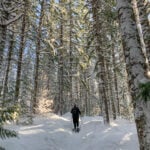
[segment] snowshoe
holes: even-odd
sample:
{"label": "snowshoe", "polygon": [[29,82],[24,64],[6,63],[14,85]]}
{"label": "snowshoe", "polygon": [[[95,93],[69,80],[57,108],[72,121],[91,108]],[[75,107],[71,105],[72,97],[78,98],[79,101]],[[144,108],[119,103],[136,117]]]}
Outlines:
{"label": "snowshoe", "polygon": [[74,128],[71,130],[74,132],[76,132],[76,129]]}
{"label": "snowshoe", "polygon": [[72,131],[75,132],[79,132],[80,130],[80,128],[75,128],[77,129],[73,128]]}
{"label": "snowshoe", "polygon": [[76,132],[79,132],[80,130],[80,128],[78,128],[77,127]]}

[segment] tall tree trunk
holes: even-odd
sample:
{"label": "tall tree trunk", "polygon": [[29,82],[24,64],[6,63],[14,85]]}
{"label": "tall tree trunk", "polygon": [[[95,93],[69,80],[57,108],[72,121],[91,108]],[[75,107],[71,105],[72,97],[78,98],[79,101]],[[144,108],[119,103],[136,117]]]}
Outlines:
{"label": "tall tree trunk", "polygon": [[[59,112],[61,116],[63,114],[64,98],[64,94],[63,96],[64,90],[64,78],[63,80],[64,76],[64,65],[63,58],[64,60],[63,55],[63,48],[62,50],[63,44],[63,36],[64,32],[63,34],[64,27],[62,18],[63,18],[62,12],[61,14],[60,29],[60,45],[61,49],[60,47],[58,54],[59,60],[58,64],[59,62],[58,67],[58,85],[59,83],[58,87],[59,85],[58,97],[59,101],[58,108],[58,114]],[[59,0],[60,5],[62,2],[62,0]]]}
{"label": "tall tree trunk", "polygon": [[102,99],[104,103],[104,123],[108,123],[108,125],[110,121],[109,118],[108,104],[107,91],[105,86],[107,86],[106,80],[107,81],[105,74],[106,72],[105,64],[104,51],[102,47],[103,46],[102,39],[103,35],[101,34],[102,32],[101,33],[102,27],[102,23],[99,12],[100,12],[101,8],[101,2],[96,0],[92,0],[92,6],[93,18],[95,22],[94,23],[93,27],[96,38],[96,42],[98,46],[96,47],[98,58],[98,59],[100,66],[100,73],[101,83],[100,87],[102,88]]}
{"label": "tall tree trunk", "polygon": [[146,106],[148,102],[144,102],[144,99],[140,98],[138,98],[139,92],[139,83],[143,82],[147,82],[150,81],[146,78],[145,73],[145,58],[141,48],[139,37],[135,22],[135,19],[132,6],[131,4],[131,0],[117,0],[117,4],[119,21],[121,30],[122,38],[122,42],[125,56],[126,64],[128,75],[129,85],[132,98],[134,106],[135,120],[137,128],[138,135],[140,146],[140,150],[150,150],[150,138],[149,140],[150,134],[149,120],[150,112],[147,106]]}
{"label": "tall tree trunk", "polygon": [[85,105],[85,111],[86,115],[90,116],[88,115],[90,115],[89,104],[89,84],[86,78],[87,78],[87,71],[85,71],[83,75],[84,89],[84,95],[85,103],[84,101]]}
{"label": "tall tree trunk", "polygon": [[106,74],[105,76],[106,72],[105,63],[104,56],[100,56],[100,61],[101,59],[100,63],[101,61],[101,72],[102,70],[101,75],[101,82],[102,80],[101,86],[103,90],[103,95],[102,93],[103,97],[102,99],[104,100],[104,105],[105,111],[104,109],[105,114],[104,119],[104,123],[108,123],[109,124],[110,123],[109,114],[108,100],[106,86],[107,86],[106,79]]}
{"label": "tall tree trunk", "polygon": [[110,63],[109,61],[105,62],[107,61],[104,61],[105,65],[104,63],[105,67],[105,81],[106,79],[105,84],[105,88],[107,97],[107,101],[109,113],[111,110],[111,108],[110,95],[111,97],[109,85],[110,80],[109,82],[109,76],[108,78],[109,71],[108,67]]}
{"label": "tall tree trunk", "polygon": [[139,12],[137,6],[137,1],[135,0],[133,0],[133,8],[135,16],[135,18],[137,26],[138,32],[139,32],[140,40],[143,52],[144,52],[146,58],[147,58],[146,62],[147,68],[147,72],[150,68],[150,65],[148,59],[149,56],[148,55],[149,52],[146,52],[146,46],[144,42],[144,37],[143,36],[142,29],[139,16]]}
{"label": "tall tree trunk", "polygon": [[150,26],[148,18],[149,13],[148,10],[150,7],[150,1],[148,0],[135,0],[137,1],[137,5],[139,13],[139,17],[141,25],[143,36],[146,50],[147,58],[148,56],[149,66],[150,64]]}
{"label": "tall tree trunk", "polygon": [[18,57],[17,72],[16,80],[15,91],[15,102],[18,102],[19,95],[20,89],[21,77],[22,61],[23,57],[23,53],[25,45],[25,37],[26,21],[27,13],[28,5],[28,1],[24,0],[25,5],[24,8],[24,12],[22,21],[21,36],[20,42],[19,53]]}
{"label": "tall tree trunk", "polygon": [[0,25],[0,68],[1,70],[1,66],[3,61],[3,55],[5,46],[6,38],[7,26],[5,25]]}
{"label": "tall tree trunk", "polygon": [[115,91],[115,95],[117,107],[116,106],[117,110],[117,113],[120,117],[120,104],[118,92],[118,84],[117,80],[116,69],[115,70],[116,66],[115,55],[115,51],[113,47],[112,51],[113,50],[112,55],[114,70],[113,69],[114,72],[114,77]]}
{"label": "tall tree trunk", "polygon": [[41,38],[42,30],[41,32],[42,27],[42,23],[44,15],[44,8],[45,0],[42,0],[41,5],[40,15],[38,28],[37,33],[37,38],[36,49],[36,53],[35,68],[34,82],[34,86],[33,101],[33,113],[36,113],[36,110],[38,105],[37,98],[38,88],[39,72],[39,64],[40,60],[39,55],[40,57],[41,43]]}
{"label": "tall tree trunk", "polygon": [[1,15],[1,19],[0,23],[1,21],[0,28],[0,68],[1,70],[1,66],[3,61],[3,56],[6,40],[7,25],[2,23],[6,23],[4,22],[7,21],[9,16],[9,14],[3,7],[6,7],[3,1],[1,3],[1,6],[3,6],[2,9],[1,13],[2,17]]}
{"label": "tall tree trunk", "polygon": [[10,68],[12,56],[14,43],[14,33],[11,33],[10,37],[10,41],[8,51],[7,58],[8,56],[7,60],[8,60],[6,71],[4,82],[3,90],[2,94],[3,92],[3,101],[5,101],[5,96],[8,91],[8,86],[7,88],[8,80],[8,79]]}
{"label": "tall tree trunk", "polygon": [[7,27],[14,22],[19,19],[20,19],[20,18],[22,15],[22,13],[19,14],[18,7],[19,9],[18,5],[20,5],[20,3],[19,1],[17,5],[11,1],[7,0],[1,0],[0,3],[0,9],[1,7],[0,14],[0,68],[1,70],[1,66],[3,61],[3,55],[5,47],[6,39],[6,37]]}
{"label": "tall tree trunk", "polygon": [[58,111],[61,116],[63,113],[63,104],[64,106],[63,102],[63,98],[64,96],[63,95],[64,87],[63,83],[64,85],[63,81],[64,82],[63,80],[64,72],[63,64],[64,66],[62,53],[60,54],[59,63],[58,77],[59,83],[58,81],[59,85],[59,94],[58,92],[59,98],[59,102],[58,107],[59,105],[59,110]]}
{"label": "tall tree trunk", "polygon": [[[112,75],[111,68],[110,69],[107,63],[107,68],[108,72],[107,70],[108,74],[108,82],[110,94],[110,101],[112,110],[112,114],[114,121],[116,118],[116,114],[115,101],[115,97],[113,93],[113,87],[112,82],[113,84],[112,80],[113,82],[112,78],[111,73]],[[112,51],[111,52],[112,54]],[[111,63],[111,62],[110,61],[110,63]]]}
{"label": "tall tree trunk", "polygon": [[103,92],[101,86],[101,80],[100,75],[99,73],[98,82],[98,95],[100,108],[100,115],[104,116],[103,115],[104,109],[103,110],[104,103],[103,105],[104,101],[102,98],[102,94]]}
{"label": "tall tree trunk", "polygon": [[72,18],[73,20],[72,15],[72,5],[71,7],[72,3],[71,0],[69,2],[70,19],[70,30],[69,37],[70,39],[69,43],[70,41],[69,45],[70,43],[69,48],[69,58],[70,58],[69,62],[70,66],[69,71],[70,82],[69,80],[70,84],[70,95],[69,99],[71,100],[69,100],[72,104],[73,99],[72,90],[72,66],[73,60],[72,49],[73,51],[72,42],[72,34],[73,22]]}

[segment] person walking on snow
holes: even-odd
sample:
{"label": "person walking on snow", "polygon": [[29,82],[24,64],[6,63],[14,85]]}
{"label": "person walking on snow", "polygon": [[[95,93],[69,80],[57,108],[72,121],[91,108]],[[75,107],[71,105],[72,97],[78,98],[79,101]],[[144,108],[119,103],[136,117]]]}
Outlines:
{"label": "person walking on snow", "polygon": [[76,105],[75,103],[74,106],[71,110],[72,116],[74,127],[74,131],[80,130],[79,129],[79,115],[81,115],[81,113],[79,109]]}

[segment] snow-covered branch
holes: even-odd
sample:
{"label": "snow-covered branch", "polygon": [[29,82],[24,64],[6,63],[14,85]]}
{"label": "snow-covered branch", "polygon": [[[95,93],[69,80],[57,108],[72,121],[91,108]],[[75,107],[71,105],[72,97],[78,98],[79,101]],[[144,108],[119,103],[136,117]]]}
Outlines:
{"label": "snow-covered branch", "polygon": [[21,14],[20,14],[9,20],[3,21],[5,22],[1,21],[0,20],[0,25],[7,26],[14,22],[22,17],[23,13]]}

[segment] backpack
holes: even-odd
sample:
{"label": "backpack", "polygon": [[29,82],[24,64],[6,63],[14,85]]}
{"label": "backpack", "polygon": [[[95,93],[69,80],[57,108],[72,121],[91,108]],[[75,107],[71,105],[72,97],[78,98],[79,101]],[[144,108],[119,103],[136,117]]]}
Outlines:
{"label": "backpack", "polygon": [[73,108],[72,113],[73,115],[77,115],[78,112],[76,108]]}

